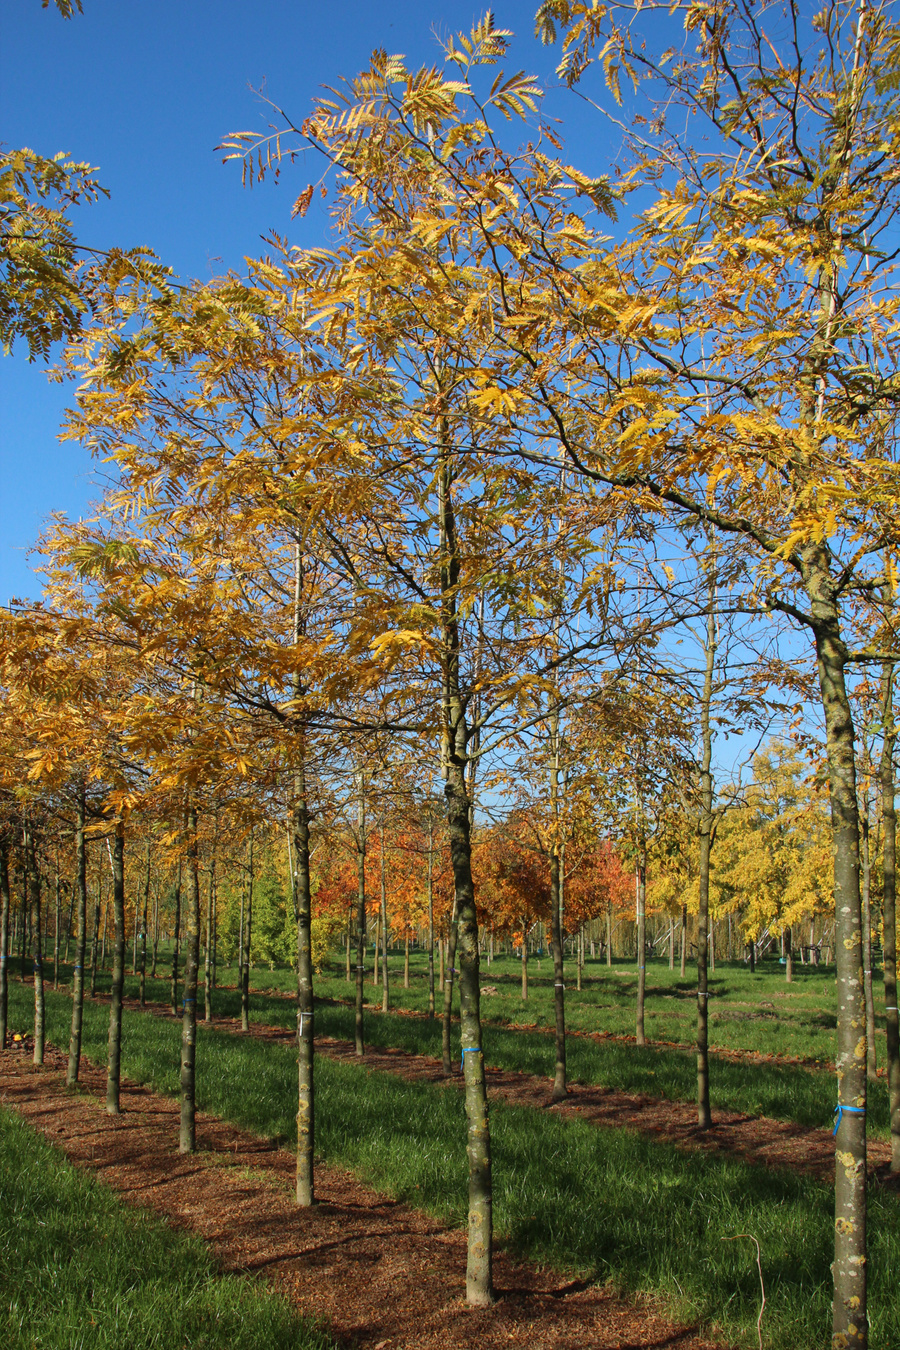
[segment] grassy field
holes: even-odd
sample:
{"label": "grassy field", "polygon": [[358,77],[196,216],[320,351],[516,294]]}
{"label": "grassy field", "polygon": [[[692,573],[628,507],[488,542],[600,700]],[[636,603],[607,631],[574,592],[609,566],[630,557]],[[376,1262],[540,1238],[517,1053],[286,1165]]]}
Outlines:
{"label": "grassy field", "polygon": [[[628,1289],[664,1294],[677,1312],[717,1323],[727,1335],[754,1345],[759,1289],[753,1243],[727,1240],[748,1232],[760,1240],[767,1298],[764,1331],[767,1350],[812,1350],[828,1340],[833,1202],[829,1188],[795,1175],[684,1151],[622,1129],[606,1129],[498,1102],[492,1108],[497,1233],[522,1256]],[[320,1059],[317,1064],[317,1145],[322,1158],[351,1167],[379,1189],[424,1208],[450,1222],[462,1223],[466,1205],[465,1134],[462,1097],[456,1090],[409,1082],[356,1065]],[[290,1143],[294,1137],[296,1067],[293,1049],[199,1027],[198,1088],[201,1107],[262,1135]],[[869,1206],[873,1350],[888,1350],[900,1344],[900,1306],[895,1295],[900,1272],[900,1209],[896,1196],[875,1189]],[[129,1011],[125,1015],[124,1072],[170,1094],[178,1091],[179,1025]],[[107,1008],[86,1006],[85,1051],[94,1059],[105,1059]],[[58,1044],[67,1037],[69,1002],[64,995],[50,995],[47,1033]],[[28,1027],[30,991],[13,981],[11,1014],[15,1026]]]}
{"label": "grassy field", "polygon": [[251,1280],[217,1273],[201,1239],[175,1232],[150,1214],[124,1206],[110,1189],[72,1167],[60,1153],[11,1112],[0,1107],[0,1320],[4,1346],[12,1350],[161,1350],[184,1345],[205,1350],[334,1350],[331,1338],[296,1316],[284,1299]]}
{"label": "grassy field", "polygon": [[[835,1103],[834,1073],[827,1067],[834,1048],[833,973],[807,966],[790,987],[776,968],[752,976],[744,969],[720,967],[714,987],[719,1001],[712,1030],[713,1042],[724,1049],[749,1050],[768,1055],[799,1055],[814,1042],[819,1045],[820,1068],[773,1059],[746,1063],[720,1056],[713,1061],[711,1081],[712,1107],[783,1119],[811,1128],[830,1125]],[[613,1032],[608,1040],[571,1036],[566,1050],[571,1081],[693,1102],[697,1088],[692,1051],[658,1043],[639,1050],[634,1043],[613,1038],[627,1027],[632,1029],[634,968],[597,966],[598,973],[582,991],[568,990],[567,1019],[572,1029]],[[555,1047],[547,1025],[552,1021],[552,979],[545,959],[536,975],[524,1015],[508,969],[504,985],[500,960],[485,968],[485,984],[498,992],[483,999],[485,1055],[489,1065],[552,1077]],[[370,1044],[440,1057],[440,1022],[370,1009],[365,1032]],[[293,990],[295,978],[291,970],[252,971],[251,1020],[290,1028],[296,1022],[293,1004],[280,996]],[[690,1037],[695,1005],[683,981],[661,964],[652,968],[648,982],[648,1008],[660,1004],[657,1021],[669,1018],[664,1030],[671,1032],[677,1014],[680,1040]],[[315,985],[321,1001],[315,1013],[318,1034],[352,1040],[354,1024],[346,980],[328,971]],[[401,978],[394,981],[394,1006],[413,1011],[427,1010],[427,991],[420,960],[406,991]],[[870,1087],[868,1120],[873,1135],[887,1138],[889,1121],[887,1084],[883,1079]],[[240,998],[235,988],[214,991],[213,1016],[232,1018],[240,1015]],[[147,998],[164,1003],[169,999],[169,981],[148,981]],[[369,980],[365,990],[380,1010],[380,994]],[[219,971],[222,983],[236,984],[236,970]],[[137,978],[128,976],[127,992],[137,994]],[[514,1012],[529,1019],[527,1028],[507,1015]],[[647,1012],[648,1035],[653,1035],[652,1016]],[[108,975],[98,981],[99,989],[108,988]],[[777,1015],[769,1011],[781,994]],[[666,977],[668,993],[658,993]]]}

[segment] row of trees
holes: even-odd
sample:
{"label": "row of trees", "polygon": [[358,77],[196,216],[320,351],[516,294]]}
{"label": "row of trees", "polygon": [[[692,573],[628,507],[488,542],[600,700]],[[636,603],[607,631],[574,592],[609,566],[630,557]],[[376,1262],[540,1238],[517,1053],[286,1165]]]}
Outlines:
{"label": "row of trees", "polygon": [[[313,1201],[312,851],[315,822],[339,799],[356,843],[359,1048],[366,913],[365,856],[374,787],[397,765],[421,800],[443,785],[452,877],[470,1168],[468,1300],[491,1301],[490,1137],[480,1030],[478,917],[473,840],[476,801],[540,809],[555,965],[558,1095],[566,1091],[561,925],[569,838],[591,819],[627,816],[619,838],[637,872],[638,953],[643,953],[647,874],[673,796],[689,822],[698,914],[698,1117],[710,1124],[706,973],[715,840],[726,841],[740,871],[740,830],[723,824],[731,793],[717,781],[716,733],[764,733],[778,705],[817,704],[829,798],[839,1016],[834,1342],[865,1345],[866,969],[863,909],[874,871],[870,821],[882,820],[884,976],[895,1161],[900,1144],[894,881],[894,722],[898,356],[891,234],[896,222],[900,36],[880,6],[831,4],[812,20],[790,3],[783,17],[740,0],[632,9],[548,0],[537,17],[544,40],[564,44],[560,72],[574,86],[602,69],[621,153],[605,177],[565,164],[555,127],[540,120],[536,82],[492,73],[510,38],[490,18],[444,45],[445,67],[413,71],[384,53],[301,122],[225,142],[252,178],[303,148],[323,171],[296,198],[301,215],[318,187],[334,205],[336,244],[304,252],[273,236],[269,255],[215,285],[181,286],[151,259],[111,255],[83,281],[92,314],[65,354],[80,387],[66,433],[94,449],[117,479],[95,521],[54,527],[43,544],[48,576],[45,607],[10,615],[9,715],[28,725],[21,780],[73,790],[80,831],[90,793],[113,826],[116,959],[124,949],[124,835],[149,790],[183,856],[186,896],[182,1147],[191,1147],[200,898],[199,821],[265,799],[270,818],[289,819],[297,940],[300,1075],[298,1199]],[[757,889],[792,904],[773,829]],[[28,326],[33,293],[13,268],[10,324]],[[528,120],[532,139],[510,149],[503,123]],[[854,672],[876,670],[868,705]],[[633,228],[608,236],[627,205]]]}

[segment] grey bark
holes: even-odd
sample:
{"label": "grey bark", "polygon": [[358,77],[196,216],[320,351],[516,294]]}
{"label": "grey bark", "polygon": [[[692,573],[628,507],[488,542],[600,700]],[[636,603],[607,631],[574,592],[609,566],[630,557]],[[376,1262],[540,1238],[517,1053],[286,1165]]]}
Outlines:
{"label": "grey bark", "polygon": [[84,967],[86,952],[87,899],[87,867],[85,833],[85,791],[82,783],[78,795],[75,840],[76,862],[76,886],[77,904],[75,961],[73,973],[72,1010],[67,1076],[67,1086],[74,1086],[79,1077],[83,1018],[84,978]]}
{"label": "grey bark", "polygon": [[36,854],[36,842],[33,828],[26,827],[24,838],[25,863],[31,922],[31,935],[34,988],[34,1037],[33,1062],[37,1065],[44,1065],[45,1011],[43,959],[41,925],[41,886]]}
{"label": "grey bark", "polygon": [[890,1113],[891,1172],[900,1174],[900,1016],[898,1005],[896,936],[896,818],[894,760],[896,729],[893,711],[894,665],[886,665],[882,672],[884,734],[880,767],[880,777],[883,829],[883,928],[884,932],[883,947],[884,991],[886,1015],[888,1085]]}
{"label": "grey bark", "polygon": [[8,1006],[8,985],[10,896],[9,881],[9,850],[8,837],[5,830],[0,830],[0,1050],[5,1050],[7,1038]]}
{"label": "grey bark", "polygon": [[197,999],[200,949],[200,889],[198,841],[197,837],[198,815],[192,803],[187,812],[188,845],[187,853],[188,869],[188,898],[186,908],[185,957],[182,1012],[180,1134],[178,1150],[182,1153],[194,1153],[196,1146],[196,1075]]}
{"label": "grey bark", "polygon": [[122,1006],[125,972],[126,945],[125,922],[124,849],[124,822],[118,821],[116,828],[113,849],[113,908],[114,930],[113,957],[108,1045],[108,1064],[106,1098],[106,1112],[114,1115],[120,1112],[121,1048],[122,1030]]}

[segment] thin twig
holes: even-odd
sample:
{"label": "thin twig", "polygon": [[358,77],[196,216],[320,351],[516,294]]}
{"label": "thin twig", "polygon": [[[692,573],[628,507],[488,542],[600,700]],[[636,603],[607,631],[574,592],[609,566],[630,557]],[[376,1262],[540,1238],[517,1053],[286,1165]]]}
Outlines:
{"label": "thin twig", "polygon": [[742,1233],[728,1237],[724,1237],[722,1241],[732,1241],[741,1238],[747,1238],[753,1241],[756,1247],[757,1255],[757,1261],[762,1297],[762,1301],[757,1323],[757,1330],[759,1345],[759,1350],[763,1350],[763,1344],[761,1332],[761,1323],[766,1303],[766,1297],[761,1264],[761,1257],[760,1244],[754,1235]]}

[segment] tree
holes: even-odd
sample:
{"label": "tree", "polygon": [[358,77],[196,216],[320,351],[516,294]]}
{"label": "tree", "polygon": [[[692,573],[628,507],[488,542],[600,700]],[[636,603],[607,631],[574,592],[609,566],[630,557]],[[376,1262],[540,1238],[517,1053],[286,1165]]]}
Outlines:
{"label": "tree", "polygon": [[[847,644],[846,605],[877,602],[885,578],[880,559],[898,540],[895,432],[900,383],[889,233],[895,226],[900,182],[893,166],[900,130],[896,75],[900,42],[884,11],[863,1],[853,9],[831,5],[808,26],[798,4],[789,3],[785,28],[740,0],[681,6],[686,44],[675,60],[660,54],[625,6],[592,7],[553,0],[539,10],[540,31],[551,41],[558,22],[565,32],[563,71],[574,84],[599,52],[615,95],[622,72],[635,80],[635,164],[628,186],[654,175],[657,197],[617,255],[617,275],[633,298],[617,329],[623,379],[590,339],[569,369],[582,372],[583,398],[603,399],[594,436],[605,438],[599,455],[568,421],[571,458],[582,471],[751,544],[757,557],[760,600],[807,630],[814,644],[826,741],[834,845],[839,999],[834,1344],[867,1344],[865,1241],[865,1047],[854,729],[846,676],[855,659],[878,659],[893,641],[874,617],[875,639],[854,650]],[[702,120],[711,141],[680,138],[670,111],[675,105]],[[595,292],[587,283],[579,309],[587,321]],[[698,491],[700,474],[715,480],[715,495]]]}

